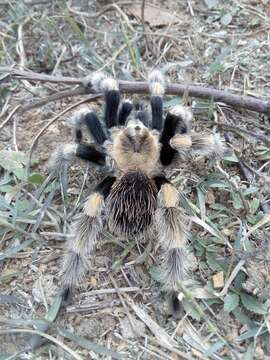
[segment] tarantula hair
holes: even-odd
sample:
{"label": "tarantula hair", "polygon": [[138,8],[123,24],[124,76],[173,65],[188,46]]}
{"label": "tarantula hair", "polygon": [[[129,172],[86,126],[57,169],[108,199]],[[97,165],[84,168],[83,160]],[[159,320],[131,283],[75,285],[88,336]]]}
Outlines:
{"label": "tarantula hair", "polygon": [[[72,121],[74,128],[75,140],[74,144],[61,145],[51,157],[49,167],[52,172],[56,171],[76,157],[85,160],[104,168],[105,176],[86,201],[83,212],[74,224],[73,232],[67,243],[62,273],[62,284],[67,294],[82,282],[90,267],[90,261],[93,256],[96,243],[100,238],[104,227],[108,227],[111,232],[126,238],[131,236],[141,238],[147,234],[156,234],[157,241],[162,250],[161,263],[162,280],[175,312],[179,307],[178,294],[179,284],[189,278],[189,264],[187,248],[187,233],[189,229],[189,220],[179,205],[179,195],[177,190],[164,174],[166,166],[171,166],[179,156],[183,160],[203,155],[204,156],[220,158],[223,153],[223,145],[218,136],[214,134],[194,133],[191,128],[193,115],[190,109],[179,105],[168,111],[164,120],[163,97],[166,91],[166,84],[162,74],[156,70],[149,75],[150,109],[139,103],[135,104],[127,100],[121,101],[118,81],[101,73],[94,74],[90,81],[95,90],[104,94],[105,102],[104,122],[100,121],[96,113],[90,109],[83,109],[75,114]],[[89,144],[83,142],[84,130],[88,131],[93,141]]]}

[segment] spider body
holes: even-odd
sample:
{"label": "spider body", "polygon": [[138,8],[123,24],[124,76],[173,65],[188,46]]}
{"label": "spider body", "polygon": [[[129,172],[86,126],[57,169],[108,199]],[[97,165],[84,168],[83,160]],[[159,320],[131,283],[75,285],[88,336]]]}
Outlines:
{"label": "spider body", "polygon": [[[138,103],[134,107],[130,101],[120,102],[120,94],[117,81],[98,73],[92,77],[91,82],[95,90],[104,92],[105,104],[104,124],[100,122],[96,114],[88,108],[78,112],[73,119],[75,143],[60,146],[53,155],[50,162],[50,169],[55,172],[72,159],[78,157],[102,167],[109,172],[86,200],[83,212],[74,224],[73,234],[68,242],[63,265],[62,278],[63,286],[68,292],[81,283],[90,267],[90,261],[93,256],[95,245],[102,235],[103,228],[107,226],[111,232],[122,237],[142,237],[149,233],[153,234],[162,249],[161,262],[161,270],[164,287],[171,296],[173,311],[178,307],[177,291],[179,283],[188,279],[187,233],[189,230],[188,219],[179,205],[179,193],[164,174],[165,167],[172,164],[180,153],[183,160],[201,154],[212,157],[222,155],[223,149],[217,137],[212,134],[197,134],[191,132],[192,113],[185,107],[177,106],[168,112],[164,122],[163,115],[163,98],[166,88],[165,82],[160,72],[155,71],[149,75],[149,85],[151,110],[149,122],[149,113]],[[92,144],[83,143],[83,130],[86,126],[93,140]]]}
{"label": "spider body", "polygon": [[155,182],[145,173],[138,170],[125,172],[114,184],[108,197],[108,204],[109,226],[111,231],[119,235],[130,236],[138,236],[148,231],[153,222],[154,215],[157,208],[157,195],[158,191]]}

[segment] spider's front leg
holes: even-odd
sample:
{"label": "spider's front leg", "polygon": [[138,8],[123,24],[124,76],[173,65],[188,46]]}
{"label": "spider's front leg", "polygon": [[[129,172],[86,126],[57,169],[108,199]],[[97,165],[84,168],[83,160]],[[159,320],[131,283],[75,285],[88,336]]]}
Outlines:
{"label": "spider's front leg", "polygon": [[187,248],[187,242],[188,220],[183,211],[178,205],[179,199],[179,195],[177,190],[165,177],[157,177],[156,180],[157,185],[160,189],[158,195],[158,209],[156,213],[156,224],[159,240],[163,253],[162,257],[161,276],[162,283],[169,296],[169,303],[173,314],[178,315],[180,308],[180,302],[177,297],[179,290],[179,284],[188,278],[189,268],[190,268],[189,264]]}
{"label": "spider's front leg", "polygon": [[[213,158],[220,159],[223,157],[225,150],[224,145],[218,133],[211,133],[202,132],[202,133],[191,131],[191,125],[186,126],[187,131],[181,131],[180,133],[176,133],[173,137],[171,137],[168,143],[170,147],[179,153],[184,158],[195,158],[201,156],[209,158]],[[181,106],[177,106],[171,110],[171,111],[168,115],[175,113],[184,124],[191,124],[191,120],[193,116],[191,109],[186,107]]]}
{"label": "spider's front leg", "polygon": [[112,176],[107,176],[96,188],[85,203],[83,214],[81,214],[79,218],[74,224],[73,232],[67,243],[67,250],[64,259],[62,273],[62,283],[66,300],[70,295],[75,287],[81,284],[90,266],[89,256],[93,256],[95,245],[101,235],[103,228],[103,223],[102,212],[104,209],[106,197],[107,197],[116,178]]}

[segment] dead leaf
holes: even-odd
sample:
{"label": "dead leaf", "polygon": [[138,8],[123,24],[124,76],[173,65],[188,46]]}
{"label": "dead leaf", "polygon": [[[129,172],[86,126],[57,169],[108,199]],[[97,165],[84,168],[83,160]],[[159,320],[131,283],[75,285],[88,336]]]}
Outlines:
{"label": "dead leaf", "polygon": [[[150,27],[155,27],[168,26],[168,25],[177,23],[179,20],[176,16],[167,11],[150,5],[146,5],[144,11],[144,21],[150,25]],[[141,21],[142,20],[141,13],[141,5],[139,4],[134,4],[128,9],[129,13]]]}
{"label": "dead leaf", "polygon": [[212,277],[213,283],[214,288],[222,288],[224,285],[224,274],[222,270],[221,272],[220,272],[216,274]]}

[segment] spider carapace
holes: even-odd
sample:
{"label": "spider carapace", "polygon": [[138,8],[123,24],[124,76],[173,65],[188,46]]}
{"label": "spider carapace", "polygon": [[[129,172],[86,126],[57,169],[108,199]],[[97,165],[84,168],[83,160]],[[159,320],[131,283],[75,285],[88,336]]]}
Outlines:
{"label": "spider carapace", "polygon": [[[179,204],[179,196],[177,190],[164,174],[165,168],[172,165],[177,158],[187,159],[199,155],[218,157],[223,154],[223,146],[216,134],[195,133],[191,131],[192,113],[189,108],[178,105],[168,111],[164,120],[163,107],[163,97],[167,88],[162,73],[156,70],[149,74],[150,110],[142,103],[135,104],[127,100],[121,101],[118,81],[101,73],[95,73],[90,82],[95,91],[104,93],[105,103],[104,121],[101,122],[95,112],[88,108],[82,109],[73,116],[75,139],[74,144],[66,144],[59,147],[51,157],[49,168],[53,171],[60,169],[64,163],[78,157],[104,168],[105,176],[85,202],[83,213],[75,222],[73,233],[67,242],[67,249],[63,263],[62,278],[63,287],[68,292],[81,283],[88,272],[96,243],[102,235],[103,227],[108,227],[111,232],[122,237],[155,238],[162,249],[161,264],[162,281],[176,312],[179,305],[177,298],[179,284],[188,277],[189,263],[187,252],[187,234],[189,227],[188,218]],[[90,145],[83,142],[83,130],[88,131],[93,141]]]}

